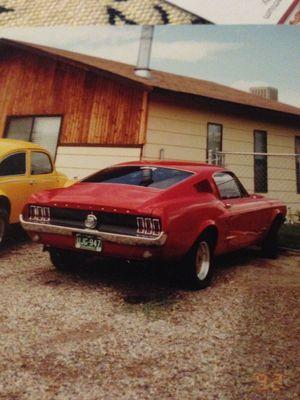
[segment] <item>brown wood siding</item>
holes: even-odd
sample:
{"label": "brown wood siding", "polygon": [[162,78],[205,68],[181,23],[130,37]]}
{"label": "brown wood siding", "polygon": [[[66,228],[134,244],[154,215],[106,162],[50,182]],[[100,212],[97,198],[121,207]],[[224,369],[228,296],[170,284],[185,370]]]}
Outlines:
{"label": "brown wood siding", "polygon": [[93,72],[87,71],[59,61],[52,60],[15,49],[8,50],[0,55],[0,136],[4,134],[6,121],[8,116],[44,115],[63,115],[63,123],[59,144],[132,145],[144,144],[144,136],[140,131],[145,129],[144,124],[146,110],[144,90],[102,77]]}

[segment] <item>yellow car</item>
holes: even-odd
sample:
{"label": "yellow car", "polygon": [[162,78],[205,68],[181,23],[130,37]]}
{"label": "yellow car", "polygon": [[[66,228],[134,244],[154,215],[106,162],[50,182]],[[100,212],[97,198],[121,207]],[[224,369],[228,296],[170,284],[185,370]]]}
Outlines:
{"label": "yellow car", "polygon": [[49,152],[40,146],[35,144],[18,140],[4,139],[0,139],[0,249],[4,243],[7,236],[9,224],[14,224],[19,222],[19,216],[27,200],[31,194],[46,189],[60,188],[66,186],[70,183],[65,175],[58,172],[55,169]]}

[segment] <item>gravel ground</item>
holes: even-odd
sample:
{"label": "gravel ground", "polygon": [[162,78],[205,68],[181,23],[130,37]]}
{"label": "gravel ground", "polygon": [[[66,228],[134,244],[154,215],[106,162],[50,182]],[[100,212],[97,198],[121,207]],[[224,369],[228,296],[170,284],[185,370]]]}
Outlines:
{"label": "gravel ground", "polygon": [[23,242],[0,253],[0,399],[60,400],[133,399],[186,399],[223,400],[298,399],[297,392],[297,364],[297,340],[297,317],[300,256],[284,252],[277,261],[262,260],[254,249],[218,259],[218,272],[212,287],[200,292],[183,291],[165,275],[148,266],[94,261],[69,275],[56,272],[39,245]]}

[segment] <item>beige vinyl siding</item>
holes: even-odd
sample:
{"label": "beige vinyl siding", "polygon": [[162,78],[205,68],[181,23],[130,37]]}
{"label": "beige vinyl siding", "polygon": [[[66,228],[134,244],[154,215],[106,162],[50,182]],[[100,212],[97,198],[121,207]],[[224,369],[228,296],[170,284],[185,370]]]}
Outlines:
{"label": "beige vinyl siding", "polygon": [[59,146],[58,148],[56,160],[56,167],[59,171],[65,173],[70,178],[82,178],[91,174],[98,170],[118,163],[134,161],[140,160],[140,156],[141,148],[113,147],[100,147],[68,146]]}
{"label": "beige vinyl siding", "polygon": [[[216,109],[188,104],[183,101],[173,99],[169,96],[160,94],[151,94],[149,101],[147,136],[146,143],[143,150],[143,159],[159,159],[160,150],[164,149],[164,159],[196,161],[205,161],[206,157],[207,135],[207,123],[215,123],[223,125],[223,152],[254,152],[254,139],[253,134],[254,130],[263,130],[267,132],[268,153],[278,153],[295,154],[295,136],[300,136],[300,128],[293,127],[283,124],[273,123],[221,112]],[[295,157],[268,157],[268,192],[267,196],[283,200],[294,211],[300,208],[300,195],[296,193]],[[254,191],[254,161],[253,156],[237,156],[227,154],[226,159],[226,167],[233,170],[242,181],[250,193]]]}
{"label": "beige vinyl siding", "polygon": [[198,161],[205,159],[206,145],[206,133],[207,127],[200,114],[194,111],[176,104],[169,104],[166,102],[156,99],[149,102],[147,136],[143,152],[143,159],[158,159],[160,150],[164,149],[166,159]]}

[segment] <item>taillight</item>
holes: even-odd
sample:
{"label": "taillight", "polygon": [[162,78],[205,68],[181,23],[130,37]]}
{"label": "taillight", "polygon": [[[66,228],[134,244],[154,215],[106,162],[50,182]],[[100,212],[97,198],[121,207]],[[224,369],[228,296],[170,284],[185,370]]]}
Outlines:
{"label": "taillight", "polygon": [[150,236],[156,236],[160,234],[161,232],[161,227],[160,220],[157,218],[137,217],[137,234],[141,235]]}
{"label": "taillight", "polygon": [[30,221],[42,223],[49,223],[51,218],[50,212],[50,208],[49,207],[45,207],[32,205],[30,207],[29,205],[28,216]]}

